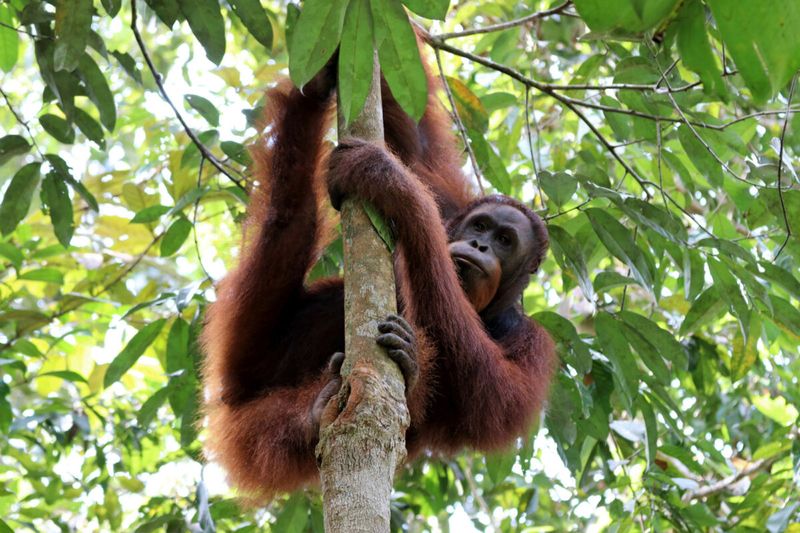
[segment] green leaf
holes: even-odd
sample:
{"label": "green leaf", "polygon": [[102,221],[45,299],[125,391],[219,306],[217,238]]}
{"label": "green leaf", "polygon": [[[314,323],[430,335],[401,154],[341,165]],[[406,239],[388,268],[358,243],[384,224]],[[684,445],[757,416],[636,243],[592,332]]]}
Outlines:
{"label": "green leaf", "polygon": [[630,267],[634,276],[642,286],[648,288],[652,287],[652,277],[651,268],[642,251],[635,243],[628,229],[606,212],[597,208],[591,208],[584,211],[591,223],[594,230],[604,245],[611,253]]}
{"label": "green leaf", "polygon": [[246,147],[240,143],[233,141],[222,141],[219,146],[227,156],[233,160],[243,165],[248,166],[252,164],[252,160]]}
{"label": "green leaf", "polygon": [[763,273],[756,271],[755,275],[769,282],[774,282],[781,286],[793,296],[800,300],[800,282],[792,273],[785,269],[766,261],[761,261],[759,264],[764,271]]}
{"label": "green leaf", "polygon": [[748,330],[751,313],[750,307],[743,297],[737,280],[730,271],[727,266],[720,261],[714,258],[708,258],[707,263],[713,279],[723,301],[727,304],[732,315],[736,317],[741,324],[743,332]]}
{"label": "green leaf", "polygon": [[93,10],[93,0],[57,0],[56,5],[55,24],[56,42],[53,54],[53,67],[55,71],[73,71],[78,65],[89,39]]}
{"label": "green leaf", "polygon": [[339,44],[343,26],[348,0],[306,0],[302,11],[292,30],[289,46],[289,69],[291,78],[297,87],[301,88],[313,78],[329,60]]}
{"label": "green leaf", "polygon": [[0,256],[7,258],[13,265],[15,269],[19,270],[23,261],[24,261],[24,256],[20,250],[15,246],[7,242],[0,242]]}
{"label": "green leaf", "polygon": [[58,116],[51,114],[45,114],[38,118],[41,125],[45,131],[57,140],[66,144],[72,144],[75,139],[75,132],[70,122]]}
{"label": "green leaf", "polygon": [[35,162],[24,166],[13,177],[5,193],[0,209],[0,231],[4,235],[11,233],[27,214],[29,209],[33,194],[41,178],[40,169],[41,163]]}
{"label": "green leaf", "polygon": [[115,51],[111,51],[111,54],[116,58],[127,74],[133,78],[137,83],[141,84],[143,83],[140,71],[138,69],[136,62],[130,54],[123,52]]}
{"label": "green leaf", "polygon": [[352,123],[359,115],[363,107],[370,89],[373,76],[373,69],[375,48],[372,27],[372,16],[370,12],[369,0],[351,0],[347,9],[341,39],[338,68],[338,91],[341,114],[345,119],[346,124]]}
{"label": "green leaf", "polygon": [[186,102],[193,108],[201,114],[209,124],[215,127],[219,127],[219,112],[211,102],[205,98],[199,95],[189,94],[184,97]]}
{"label": "green leaf", "polygon": [[176,21],[181,15],[179,3],[179,0],[145,0],[148,6],[155,12],[158,17],[168,28],[172,29]]}
{"label": "green leaf", "polygon": [[[180,163],[181,167],[190,167],[199,165],[202,155],[197,145],[193,142],[189,142],[182,155]],[[201,144],[207,148],[211,148],[219,140],[219,132],[214,129],[210,130],[207,130],[197,135],[197,137]],[[191,183],[195,183],[196,179],[191,176]]]}
{"label": "green leaf", "polygon": [[112,18],[116,16],[121,8],[122,0],[102,0],[102,4],[108,15]]}
{"label": "green leaf", "polygon": [[683,249],[683,266],[684,290],[687,300],[691,300],[697,297],[697,296],[703,288],[705,283],[704,274],[705,276],[704,261],[698,252],[688,249]]}
{"label": "green leaf", "polygon": [[260,43],[268,50],[272,50],[273,36],[272,26],[264,8],[262,6],[260,0],[227,0],[233,12],[242,22],[247,29],[256,39]]}
{"label": "green leaf", "polygon": [[189,396],[184,409],[180,414],[181,421],[180,432],[180,443],[183,448],[187,448],[197,439],[197,429],[196,424],[198,412],[198,395],[196,390],[197,384],[193,379],[192,385],[193,393]]}
{"label": "green leaf", "polygon": [[739,72],[756,100],[763,102],[785,86],[800,66],[800,34],[795,30],[800,24],[800,4],[791,1],[779,2],[768,0],[750,0],[743,2],[736,0],[709,0],[707,3],[711,9],[727,51],[735,62]]}
{"label": "green leaf", "polygon": [[677,244],[684,245],[688,239],[687,231],[682,222],[667,210],[660,206],[634,198],[626,198],[623,202],[615,201],[615,204],[640,225],[650,228],[660,235]]}
{"label": "green leaf", "polygon": [[571,175],[565,172],[559,172],[553,173],[546,171],[540,171],[537,176],[542,188],[547,195],[549,199],[559,206],[563,206],[570,200],[577,190],[577,180]]}
{"label": "green leaf", "polygon": [[795,502],[791,503],[787,502],[787,504],[770,515],[766,522],[766,530],[769,533],[782,533],[788,530],[791,521],[797,510],[800,506],[800,502]]}
{"label": "green leaf", "polygon": [[680,4],[680,0],[650,0],[640,4],[640,11],[635,8],[636,3],[629,0],[574,0],[575,8],[583,19],[593,32],[607,33],[616,30],[622,30],[629,33],[639,33],[654,27],[669,17]]}
{"label": "green leaf", "polygon": [[595,327],[597,338],[603,348],[603,353],[611,362],[614,372],[614,376],[620,386],[627,405],[630,410],[638,394],[639,371],[630,350],[621,326],[608,312],[599,312],[595,319]]}
{"label": "green leaf", "polygon": [[374,28],[379,54],[382,73],[388,84],[394,97],[403,109],[416,121],[421,118],[426,108],[428,91],[427,78],[420,56],[415,34],[410,24],[408,17],[401,4],[395,0],[371,0]]}
{"label": "green leaf", "polygon": [[599,292],[628,285],[638,284],[638,282],[632,278],[620,274],[616,272],[603,271],[596,275],[593,284],[595,290]]}
{"label": "green leaf", "polygon": [[130,223],[150,223],[155,221],[165,214],[170,211],[171,207],[160,205],[153,205],[145,208],[136,213],[134,217],[131,219]]}
{"label": "green leaf", "polygon": [[493,147],[486,139],[484,135],[476,130],[468,129],[467,133],[480,170],[483,175],[495,189],[504,194],[510,194],[511,190],[511,180],[504,163]]}
{"label": "green leaf", "polygon": [[754,396],[752,400],[755,407],[763,414],[784,427],[792,427],[798,418],[798,409],[792,404],[787,402],[783,396],[772,397],[765,395]]}
{"label": "green leaf", "polygon": [[742,330],[738,330],[733,340],[733,352],[731,356],[731,379],[734,383],[746,376],[758,357],[757,343],[760,336],[761,328],[761,321],[758,313],[753,313],[749,322],[749,326],[743,335]]}
{"label": "green leaf", "polygon": [[394,238],[390,228],[381,214],[368,202],[363,202],[363,207],[373,227],[390,252],[393,252],[395,248]]}
{"label": "green leaf", "polygon": [[587,268],[581,247],[572,235],[564,229],[559,226],[550,224],[548,228],[552,250],[558,261],[562,264],[562,268],[566,269],[568,275],[575,276],[585,298],[590,301],[594,301],[595,294],[593,285],[589,277]]}
{"label": "green leaf", "polygon": [[274,524],[272,525],[271,530],[289,533],[300,533],[305,531],[308,520],[308,501],[305,495],[299,492],[293,494],[283,505],[281,509],[277,514]]}
{"label": "green leaf", "polygon": [[0,69],[6,72],[10,72],[15,65],[18,59],[19,35],[17,31],[13,30],[14,24],[12,17],[12,10],[11,6],[4,4],[0,4]]}
{"label": "green leaf", "polygon": [[546,413],[546,424],[553,438],[562,446],[574,444],[577,437],[577,430],[574,413],[580,409],[580,395],[576,388],[574,381],[563,372],[559,372],[553,381],[549,401],[549,408]]}
{"label": "green leaf", "polygon": [[684,4],[679,13],[678,18],[674,23],[677,28],[677,46],[684,64],[699,75],[703,83],[706,92],[717,95],[727,101],[728,94],[710,44],[705,25],[705,9],[699,0],[690,0]]}
{"label": "green leaf", "polygon": [[789,333],[796,336],[800,336],[800,310],[788,301],[772,294],[770,298],[773,306],[773,319],[778,325],[783,327]]}
{"label": "green leaf", "polygon": [[681,124],[678,128],[678,137],[682,146],[692,163],[701,175],[706,178],[715,186],[722,186],[724,179],[723,171],[720,165],[709,151],[690,129],[687,125]]}
{"label": "green leaf", "polygon": [[641,395],[638,405],[645,423],[646,435],[646,449],[648,464],[652,465],[655,463],[657,455],[658,426],[655,414],[652,407],[647,399],[647,395]]}
{"label": "green leaf", "polygon": [[157,337],[166,321],[165,319],[159,319],[145,326],[135,334],[123,349],[109,365],[106,371],[104,379],[104,387],[106,388],[119,380],[136,362],[146,349]]}
{"label": "green leaf", "polygon": [[72,203],[70,198],[65,180],[56,171],[49,171],[42,182],[42,199],[49,210],[51,220],[56,236],[61,244],[65,247],[69,246],[74,230],[73,212]]}
{"label": "green leaf", "polygon": [[698,296],[698,297],[692,304],[692,306],[682,322],[679,333],[682,335],[686,335],[704,325],[720,315],[724,308],[724,301],[720,298],[719,291],[715,286],[712,286]]}
{"label": "green leaf", "polygon": [[518,102],[517,96],[511,93],[505,92],[493,92],[488,94],[487,94],[480,97],[484,109],[489,113],[498,110],[516,106]]}
{"label": "green leaf", "polygon": [[88,54],[84,54],[80,60],[78,74],[85,86],[89,97],[97,107],[101,123],[105,126],[108,131],[113,131],[116,123],[116,109],[114,99],[105,77],[98,66]]}
{"label": "green leaf", "polygon": [[6,135],[0,139],[0,166],[13,157],[25,153],[30,150],[31,146],[21,135]]}
{"label": "green leaf", "polygon": [[470,129],[480,132],[485,133],[488,127],[489,116],[480,99],[459,79],[447,76],[446,80],[456,105],[456,110],[464,126]]}
{"label": "green leaf", "polygon": [[664,385],[668,385],[672,377],[672,374],[656,348],[643,334],[627,324],[623,322],[623,329],[626,334],[626,339],[630,345],[640,357],[646,367],[650,369],[657,380]]}
{"label": "green leaf", "polygon": [[76,107],[74,111],[74,122],[85,136],[96,144],[100,148],[104,150],[105,146],[104,134],[102,128],[98,122],[86,112],[81,109]]}
{"label": "green leaf", "polygon": [[43,373],[36,376],[37,378],[48,377],[55,377],[72,382],[77,383],[81,383],[88,384],[87,380],[80,374],[76,372],[67,370],[61,370],[59,371],[52,371]]}
{"label": "green leaf", "polygon": [[687,366],[687,358],[686,353],[683,347],[675,338],[671,333],[665,330],[649,319],[639,314],[627,311],[622,311],[619,315],[623,322],[642,335],[646,341],[653,345],[657,349],[661,356],[670,361],[678,368],[685,370]]}
{"label": "green leaf", "polygon": [[190,326],[186,321],[178,316],[173,323],[170,329],[167,340],[166,359],[166,371],[171,374],[181,371],[191,371],[193,362],[189,351],[190,333]]}
{"label": "green leaf", "polygon": [[167,257],[178,251],[188,236],[192,229],[192,223],[186,218],[182,216],[175,220],[165,233],[161,241],[160,248],[160,253],[162,257]]}
{"label": "green leaf", "polygon": [[147,427],[152,421],[155,416],[158,409],[166,400],[170,391],[170,387],[169,385],[158,390],[149,398],[142,405],[137,415],[137,422],[142,427]]}
{"label": "green leaf", "polygon": [[587,345],[579,336],[575,327],[570,321],[561,316],[556,313],[544,311],[534,314],[533,318],[539,323],[559,342],[563,343],[570,351],[574,355],[573,359],[568,361],[580,375],[586,375],[592,368],[592,358]]}
{"label": "green leaf", "polygon": [[209,60],[218,65],[221,61],[224,55],[226,47],[225,32],[225,24],[220,9],[219,0],[178,0],[179,6],[193,33],[203,47]]}
{"label": "green leaf", "polygon": [[403,3],[412,11],[423,17],[430,19],[444,20],[450,4],[450,0],[403,0]]}
{"label": "green leaf", "polygon": [[85,187],[82,183],[74,179],[66,162],[60,156],[53,154],[46,154],[45,158],[51,166],[54,172],[56,172],[60,178],[71,186],[89,206],[95,212],[99,212],[99,206],[96,199]]}
{"label": "green leaf", "polygon": [[28,271],[23,273],[18,276],[18,279],[23,280],[47,282],[45,283],[63,284],[63,274],[57,269],[47,267],[49,268],[41,268]]}

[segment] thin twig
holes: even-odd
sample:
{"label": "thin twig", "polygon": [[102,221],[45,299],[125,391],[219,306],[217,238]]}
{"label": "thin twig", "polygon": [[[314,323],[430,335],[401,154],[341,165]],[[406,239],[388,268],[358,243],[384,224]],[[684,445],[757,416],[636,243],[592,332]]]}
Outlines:
{"label": "thin twig", "polygon": [[200,152],[220,173],[224,175],[238,186],[241,190],[246,190],[242,182],[231,174],[225,167],[210,151],[202,142],[192,130],[186,122],[182,115],[169,97],[163,84],[161,75],[158,73],[137,26],[137,15],[136,0],[131,0],[131,22],[130,26],[134,34],[135,39],[152,75],[162,97],[172,109],[176,117],[191,140],[196,146]]}
{"label": "thin twig", "polygon": [[669,210],[669,205],[666,198],[663,187],[662,152],[662,137],[661,122],[657,120],[656,125],[657,156],[657,165],[658,181],[665,209]]}
{"label": "thin twig", "polygon": [[[533,87],[563,103],[568,108],[588,127],[612,155],[641,186],[644,181],[638,174],[615,150],[612,144],[603,136],[592,122],[577,108],[582,102],[565,96],[536,81],[529,78],[518,71],[489,59],[462,50],[432,38],[428,40],[435,50],[440,49],[483,65],[491,69],[504,74],[526,85]],[[643,187],[645,194],[650,198],[650,193]]]}
{"label": "thin twig", "polygon": [[[483,57],[467,52],[443,42],[437,40],[424,29],[418,26],[421,34],[429,45],[436,49],[440,49],[469,60],[506,75],[522,83],[535,88],[561,102],[569,109],[583,122],[587,125],[592,132],[610,153],[637,182],[642,188],[648,198],[653,197],[645,186],[649,185],[659,189],[664,196],[705,233],[712,237],[716,237],[686,209],[654,182],[641,178],[623,158],[617,153],[615,148],[602,134],[597,128],[577,107],[583,102],[566,97],[551,89],[545,84],[540,83],[525,76],[521,72]],[[653,116],[648,118],[673,122],[681,120],[668,117]],[[705,127],[716,129],[710,126]]]}
{"label": "thin twig", "polygon": [[545,221],[549,221],[553,219],[564,215],[577,210],[581,210],[584,206],[591,202],[591,200],[586,200],[580,204],[571,208],[559,212],[554,214],[542,217]]}
{"label": "thin twig", "polygon": [[478,163],[470,142],[466,129],[462,122],[456,106],[455,101],[446,78],[441,61],[439,49],[434,49],[438,68],[443,88],[447,96],[451,108],[454,121],[459,131],[468,154],[481,194],[485,196],[485,191],[482,180],[482,177]]}
{"label": "thin twig", "polygon": [[[679,59],[675,59],[667,70],[662,72],[661,76],[659,80],[656,84],[656,88],[660,86],[662,82],[667,82],[667,78],[668,74],[678,65]],[[667,83],[667,90],[670,90],[669,84]],[[660,70],[660,65],[659,68]]]}
{"label": "thin twig", "polygon": [[[613,107],[573,98],[558,93],[557,91],[580,90],[596,90],[600,91],[609,89],[651,91],[657,93],[671,94],[685,91],[698,86],[702,83],[697,82],[676,88],[660,88],[656,85],[638,84],[619,84],[597,85],[586,84],[566,85],[546,83],[526,76],[517,70],[498,64],[491,60],[454,47],[441,40],[439,35],[432,35],[418,25],[426,41],[435,49],[439,49],[466,58],[503,73],[564,103],[599,110],[604,112],[621,114],[633,116],[653,121],[659,121],[678,123],[688,123],[695,127],[719,131],[723,130],[741,121],[762,116],[786,113],[787,110],[768,110],[754,113],[733,119],[721,124],[710,124],[682,117],[674,117],[650,114],[631,109]],[[800,112],[800,107],[788,111],[792,113]]]}
{"label": "thin twig", "polygon": [[[546,211],[546,206],[537,167],[535,160],[535,155],[533,145],[530,121],[530,111],[529,107],[530,93],[530,88],[525,85],[525,118],[526,134],[529,148],[531,163],[537,188],[537,193],[541,203],[542,209]],[[537,127],[537,141],[539,137],[539,132]],[[534,204],[535,202],[535,194],[534,196]]]}
{"label": "thin twig", "polygon": [[[672,93],[668,92],[667,95],[673,107],[681,118],[681,122],[686,125],[695,138],[701,143],[706,150],[724,170],[730,174],[735,179],[757,188],[766,188],[760,184],[753,182],[742,177],[732,170],[729,165],[725,163],[694,127],[692,122],[688,119],[680,106],[679,106]],[[662,70],[662,79],[669,90],[670,85],[667,79],[667,73]],[[655,61],[656,66],[661,70],[661,68],[657,61]],[[651,52],[655,55],[655,51],[651,49]]]}
{"label": "thin twig", "polygon": [[[788,242],[792,234],[791,227],[789,223],[782,188],[782,171],[784,163],[783,158],[785,143],[785,137],[789,120],[789,112],[785,116],[780,139],[778,163],[777,186],[778,193],[784,222],[786,230],[786,236],[783,242],[775,256],[773,262],[778,259]],[[795,75],[792,81],[788,95],[786,108],[789,109],[797,81],[797,75]]]}
{"label": "thin twig", "polygon": [[[663,88],[658,85],[661,80],[655,84],[640,84],[620,83],[598,84],[558,84],[546,83],[551,89],[564,91],[581,90],[605,91],[606,90],[632,90],[646,92],[654,92],[658,94],[669,93],[676,93],[685,92],[703,85],[701,80],[677,87]],[[732,71],[723,74],[723,77],[738,74],[738,71]]]}
{"label": "thin twig", "polygon": [[0,22],[0,26],[13,30],[20,33],[25,34],[31,37],[35,40],[51,40],[55,39],[52,36],[35,34],[21,27],[17,27],[10,25],[6,23]]}
{"label": "thin twig", "polygon": [[771,458],[759,460],[749,465],[738,472],[712,484],[684,493],[682,501],[687,503],[694,499],[705,498],[722,492],[728,489],[746,477],[770,468],[781,456],[776,456]]}
{"label": "thin twig", "polygon": [[568,7],[572,4],[572,0],[567,1],[551,9],[538,12],[513,20],[501,23],[456,32],[439,34],[436,37],[442,40],[446,40],[474,35],[494,32],[512,28],[518,26],[524,25],[535,20],[562,13]]}
{"label": "thin twig", "polygon": [[[213,279],[204,265],[197,234],[198,213],[200,200],[200,196],[199,194],[194,203],[193,212],[192,228],[195,248],[199,264],[207,279],[213,281]],[[197,187],[199,190],[202,185],[202,176],[205,160],[201,155],[201,159],[199,167],[197,182]]]}
{"label": "thin twig", "polygon": [[6,103],[7,107],[15,118],[15,119],[26,131],[31,140],[32,144],[41,157],[44,158],[44,155],[37,143],[35,137],[32,132],[27,122],[17,113],[13,107],[9,98],[6,92],[0,87],[0,95],[2,95]]}
{"label": "thin twig", "polygon": [[486,514],[492,528],[496,531],[499,531],[490,508],[487,504],[474,481],[474,475],[472,469],[472,458],[470,457],[464,460],[463,472],[472,496],[478,506],[484,514]]}

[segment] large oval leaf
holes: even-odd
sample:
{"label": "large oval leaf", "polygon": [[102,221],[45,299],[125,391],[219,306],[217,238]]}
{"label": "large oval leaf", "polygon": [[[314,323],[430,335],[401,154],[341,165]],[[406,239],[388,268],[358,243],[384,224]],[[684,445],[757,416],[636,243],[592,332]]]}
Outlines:
{"label": "large oval leaf", "polygon": [[108,387],[119,380],[136,362],[150,344],[155,340],[166,321],[165,319],[159,319],[147,325],[137,332],[124,348],[110,364],[107,369],[104,379],[104,387]]}
{"label": "large oval leaf", "polygon": [[427,77],[420,56],[415,35],[405,11],[400,3],[395,0],[371,0],[375,35],[378,47],[382,72],[394,97],[405,111],[415,120],[419,120],[424,113],[427,103]]}
{"label": "large oval leaf", "polygon": [[292,29],[289,47],[289,65],[290,75],[295,85],[301,88],[317,74],[330,58],[339,44],[343,26],[348,0],[307,0],[297,21]]}
{"label": "large oval leaf", "polygon": [[193,33],[203,47],[209,60],[216,64],[220,63],[224,55],[226,47],[225,32],[225,24],[220,9],[218,0],[178,0],[181,11],[188,23]]}

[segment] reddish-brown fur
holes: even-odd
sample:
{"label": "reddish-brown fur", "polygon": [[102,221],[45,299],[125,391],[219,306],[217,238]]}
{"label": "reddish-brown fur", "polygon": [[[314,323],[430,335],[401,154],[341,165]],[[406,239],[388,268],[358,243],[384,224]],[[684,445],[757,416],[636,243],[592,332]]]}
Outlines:
{"label": "reddish-brown fur", "polygon": [[[204,373],[209,434],[207,446],[211,458],[224,465],[232,482],[249,494],[267,496],[315,481],[317,474],[313,452],[316,441],[309,414],[314,400],[331,377],[325,366],[332,353],[344,350],[342,280],[330,279],[304,286],[305,276],[316,260],[326,232],[320,205],[325,192],[324,166],[329,156],[322,140],[332,116],[326,100],[304,96],[287,82],[270,91],[265,121],[269,128],[254,152],[256,174],[262,183],[251,199],[240,263],[219,285],[217,302],[210,307],[203,336],[207,356]],[[465,446],[486,450],[500,448],[525,431],[545,398],[554,363],[554,347],[548,335],[518,309],[519,296],[530,273],[521,274],[511,289],[495,298],[508,304],[486,316],[479,316],[466,299],[449,254],[445,221],[456,219],[473,199],[460,168],[460,159],[447,117],[431,93],[426,113],[418,126],[406,116],[384,87],[385,142],[395,157],[378,148],[361,145],[335,152],[337,173],[328,177],[332,188],[370,200],[395,226],[399,249],[396,261],[401,312],[418,333],[419,381],[408,397],[412,423],[406,438],[411,456],[425,449],[449,454]],[[540,261],[547,244],[543,227],[537,217],[539,250],[530,251]]]}

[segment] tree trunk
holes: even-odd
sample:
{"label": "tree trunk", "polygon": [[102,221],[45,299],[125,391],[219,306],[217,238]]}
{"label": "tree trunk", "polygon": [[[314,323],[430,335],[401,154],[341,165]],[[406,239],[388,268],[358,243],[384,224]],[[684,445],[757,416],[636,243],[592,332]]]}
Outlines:
{"label": "tree trunk", "polygon": [[[410,421],[405,399],[405,385],[400,371],[376,344],[377,322],[396,310],[393,264],[390,252],[373,227],[359,201],[344,201],[342,213],[345,271],[345,361],[342,371],[344,381],[338,399],[338,405],[343,407],[335,420],[329,422],[323,417],[319,443],[316,450],[320,471],[326,533],[388,531],[390,523],[390,499],[395,471],[405,458],[405,433]],[[364,108],[358,119],[348,128],[343,128],[343,116],[339,117],[339,138],[356,137],[377,143],[383,143],[383,123],[380,88],[380,72],[376,53],[374,62],[372,86]]]}

